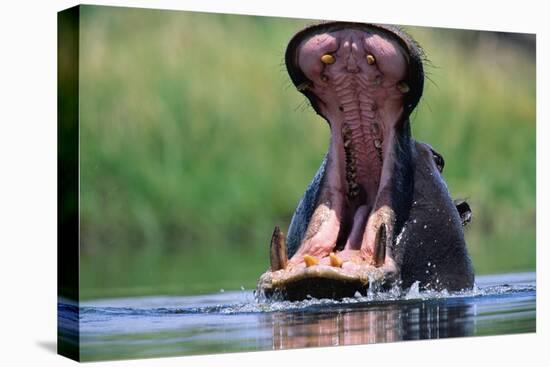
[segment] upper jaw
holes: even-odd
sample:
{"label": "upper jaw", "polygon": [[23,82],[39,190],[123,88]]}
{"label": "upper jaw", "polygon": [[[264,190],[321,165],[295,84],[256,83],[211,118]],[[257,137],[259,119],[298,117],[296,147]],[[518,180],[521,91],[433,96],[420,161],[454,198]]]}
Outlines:
{"label": "upper jaw", "polygon": [[290,41],[285,52],[285,63],[290,77],[297,90],[304,94],[310,101],[312,106],[316,112],[324,116],[319,107],[323,102],[319,97],[314,94],[311,89],[315,81],[307,76],[299,65],[299,56],[298,52],[303,43],[316,35],[329,33],[347,29],[353,29],[360,32],[366,32],[375,33],[389,40],[398,45],[406,59],[407,67],[407,77],[403,80],[410,89],[404,102],[404,115],[407,116],[414,110],[423,93],[424,77],[423,62],[425,58],[423,51],[420,47],[402,28],[390,25],[360,23],[348,22],[320,22],[320,23],[309,26],[295,34]]}
{"label": "upper jaw", "polygon": [[[319,112],[328,121],[331,128],[331,143],[329,154],[334,162],[332,169],[340,172],[340,179],[346,193],[348,201],[355,201],[354,205],[366,204],[369,209],[374,211],[379,191],[386,183],[381,180],[392,176],[386,172],[394,168],[391,158],[393,131],[403,118],[403,101],[410,90],[406,82],[408,54],[398,42],[375,31],[364,29],[350,28],[319,34],[303,39],[296,51],[297,67],[310,82],[307,89]],[[330,182],[331,186],[338,187],[338,182]],[[381,206],[388,203],[380,202]]]}

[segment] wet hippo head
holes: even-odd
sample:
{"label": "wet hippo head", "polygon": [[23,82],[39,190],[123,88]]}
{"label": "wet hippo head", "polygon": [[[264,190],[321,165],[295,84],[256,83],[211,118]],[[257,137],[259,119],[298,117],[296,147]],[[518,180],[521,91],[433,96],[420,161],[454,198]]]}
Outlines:
{"label": "wet hippo head", "polygon": [[[271,244],[271,269],[260,277],[259,288],[266,294],[278,293],[289,299],[301,299],[307,296],[337,298],[354,295],[357,291],[363,292],[374,284],[388,286],[399,280],[401,271],[400,252],[395,253],[398,236],[408,220],[414,197],[415,157],[422,158],[416,152],[410,132],[409,116],[422,95],[424,78],[421,51],[414,41],[397,27],[341,22],[333,22],[311,26],[295,35],[289,43],[286,53],[286,63],[289,74],[297,89],[307,97],[315,111],[328,122],[331,132],[330,147],[324,161],[297,208],[286,239],[277,227],[274,232]],[[437,170],[436,156],[430,154],[430,162],[424,165]]]}

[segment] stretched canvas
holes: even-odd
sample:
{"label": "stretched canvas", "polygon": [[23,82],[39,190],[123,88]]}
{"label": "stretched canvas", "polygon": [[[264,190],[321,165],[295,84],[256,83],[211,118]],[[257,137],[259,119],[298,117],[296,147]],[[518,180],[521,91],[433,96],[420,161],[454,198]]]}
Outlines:
{"label": "stretched canvas", "polygon": [[527,34],[396,25],[301,19],[80,5],[58,13],[58,354],[80,361],[91,361],[345,345],[536,332],[535,234],[535,34]]}

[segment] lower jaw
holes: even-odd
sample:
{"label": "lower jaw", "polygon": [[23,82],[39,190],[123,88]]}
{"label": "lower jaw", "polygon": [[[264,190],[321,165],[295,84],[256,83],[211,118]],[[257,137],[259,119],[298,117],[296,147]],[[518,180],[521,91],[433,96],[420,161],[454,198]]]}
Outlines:
{"label": "lower jaw", "polygon": [[357,250],[353,250],[357,260],[349,262],[340,267],[324,264],[320,264],[312,266],[290,266],[284,269],[263,273],[258,283],[258,289],[262,295],[268,298],[295,301],[311,298],[320,299],[324,298],[335,299],[350,298],[360,295],[365,295],[370,288],[383,289],[388,289],[394,284],[395,280],[385,269],[371,265],[368,261],[364,261]]}
{"label": "lower jaw", "polygon": [[[334,229],[339,235],[335,245],[327,248],[322,255],[316,257],[305,254],[303,261],[287,260],[283,234],[279,233],[273,236],[271,247],[272,269],[261,276],[258,285],[259,292],[269,298],[277,298],[294,301],[310,298],[319,298],[339,299],[356,296],[358,294],[365,295],[369,288],[386,289],[395,283],[396,277],[395,267],[384,265],[384,253],[379,254],[379,249],[362,248],[362,240],[366,226],[376,199],[375,195],[367,196],[365,187],[361,187],[360,194],[352,198],[340,192],[334,195],[340,195],[341,202],[339,228]],[[358,208],[364,205],[367,207],[364,220],[358,223],[354,221]],[[355,230],[354,226],[359,226],[360,236],[354,240],[349,240]],[[377,195],[378,185],[374,191]]]}
{"label": "lower jaw", "polygon": [[[370,287],[388,287],[395,282],[397,273],[393,264],[385,264],[385,245],[380,253],[380,243],[370,247],[364,243],[368,220],[376,207],[382,179],[385,158],[380,143],[374,139],[385,140],[384,133],[378,138],[364,135],[353,141],[346,141],[345,120],[338,118],[333,127],[325,180],[323,184],[326,189],[325,195],[332,206],[330,209],[337,220],[325,224],[335,227],[321,227],[318,232],[328,233],[329,237],[337,233],[337,238],[328,241],[320,255],[307,257],[308,253],[302,246],[289,262],[287,258],[283,235],[277,228],[271,243],[271,270],[262,275],[258,284],[259,292],[268,297],[278,297],[289,300],[300,300],[308,297],[338,299],[355,296],[358,292],[364,295]],[[350,165],[349,152],[355,148],[355,153],[370,151],[369,162],[365,155]],[[356,215],[361,206],[365,212],[363,217]]]}

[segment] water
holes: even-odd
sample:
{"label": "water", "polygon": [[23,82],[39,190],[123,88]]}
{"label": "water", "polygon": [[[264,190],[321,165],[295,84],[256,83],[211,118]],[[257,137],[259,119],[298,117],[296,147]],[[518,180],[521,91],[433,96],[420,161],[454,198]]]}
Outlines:
{"label": "water", "polygon": [[[256,301],[251,290],[224,292],[208,295],[180,297],[163,296],[97,300],[81,303],[79,319],[80,327],[81,360],[122,359],[197,354],[375,343],[409,340],[535,332],[536,326],[536,281],[534,272],[477,277],[475,290],[466,293],[420,292],[413,287],[408,293],[369,294],[339,301],[310,299],[300,302],[276,302]],[[69,338],[75,333],[76,320],[73,305],[59,303],[62,336]]]}

